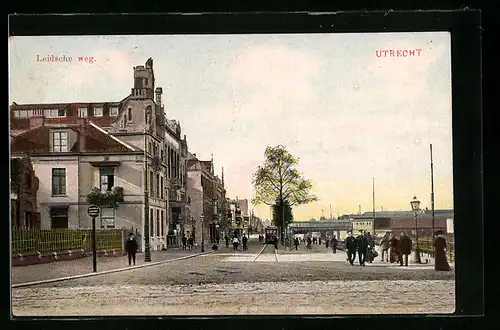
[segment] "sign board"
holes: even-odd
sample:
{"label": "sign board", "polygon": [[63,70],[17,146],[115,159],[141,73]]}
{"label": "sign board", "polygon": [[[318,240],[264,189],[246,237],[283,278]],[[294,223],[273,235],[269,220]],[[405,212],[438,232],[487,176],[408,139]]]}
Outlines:
{"label": "sign board", "polygon": [[92,205],[88,208],[87,212],[89,216],[94,218],[98,216],[100,212],[100,208],[96,205]]}
{"label": "sign board", "polygon": [[447,233],[454,233],[453,218],[451,218],[446,220],[447,228]]}

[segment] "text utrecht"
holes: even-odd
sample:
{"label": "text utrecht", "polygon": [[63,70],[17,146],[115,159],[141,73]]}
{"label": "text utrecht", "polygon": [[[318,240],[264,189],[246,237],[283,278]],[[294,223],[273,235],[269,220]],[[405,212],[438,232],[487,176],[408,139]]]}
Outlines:
{"label": "text utrecht", "polygon": [[376,57],[380,58],[387,57],[416,57],[421,56],[422,49],[386,49],[382,50],[376,50],[375,55],[376,53]]}

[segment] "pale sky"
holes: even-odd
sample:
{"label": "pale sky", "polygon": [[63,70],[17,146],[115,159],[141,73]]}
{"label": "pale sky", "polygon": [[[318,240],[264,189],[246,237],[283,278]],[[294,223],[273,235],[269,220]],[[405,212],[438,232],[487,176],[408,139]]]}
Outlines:
{"label": "pale sky", "polygon": [[[187,135],[189,151],[208,161],[213,153],[217,174],[224,167],[226,187],[230,198],[252,198],[254,193],[251,183],[252,174],[263,161],[265,146],[283,144],[295,156],[300,158],[299,169],[313,182],[319,202],[293,209],[297,221],[329,215],[331,205],[334,216],[357,212],[360,204],[363,212],[372,210],[372,177],[375,177],[375,210],[408,210],[414,194],[422,201],[422,207],[430,207],[430,157],[429,144],[433,144],[435,209],[453,209],[451,78],[450,37],[448,33],[427,33],[260,35],[97,36],[77,37],[17,37],[9,39],[10,103],[53,103],[119,101],[126,97],[133,86],[133,66],[143,65],[149,57],[153,58],[156,87],[163,87],[166,113],[169,119],[180,120],[183,133]],[[375,51],[383,49],[421,49],[421,56],[378,58]],[[37,55],[72,56],[71,63],[37,63]],[[255,213],[263,218],[270,217],[269,207],[254,207]],[[77,56],[93,56],[95,63],[78,63]]]}

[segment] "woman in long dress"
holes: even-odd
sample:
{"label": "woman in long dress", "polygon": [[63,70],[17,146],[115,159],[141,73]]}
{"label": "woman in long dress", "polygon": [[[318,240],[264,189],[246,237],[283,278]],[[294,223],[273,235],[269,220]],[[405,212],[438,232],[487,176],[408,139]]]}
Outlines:
{"label": "woman in long dress", "polygon": [[450,271],[450,266],[449,266],[446,254],[446,246],[447,248],[446,240],[444,237],[444,232],[440,230],[436,232],[436,237],[434,242],[435,254],[435,270],[438,271]]}

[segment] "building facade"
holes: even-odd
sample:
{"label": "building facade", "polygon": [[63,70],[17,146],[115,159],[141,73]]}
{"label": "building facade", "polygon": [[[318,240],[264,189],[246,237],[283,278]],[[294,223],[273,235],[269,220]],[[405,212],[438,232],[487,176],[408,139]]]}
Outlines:
{"label": "building facade", "polygon": [[11,158],[11,173],[10,177],[11,189],[11,225],[16,228],[25,228],[40,229],[40,213],[38,212],[37,195],[39,187],[39,180],[34,171],[31,160],[28,155],[23,157],[15,157]]}
{"label": "building facade", "polygon": [[[163,102],[163,91],[161,87],[156,87],[152,61],[151,57],[145,64],[133,68],[133,83],[130,94],[119,102],[96,102],[60,104],[11,104],[11,130],[13,154],[32,156],[34,170],[44,183],[39,190],[38,204],[41,208],[41,228],[67,227],[72,228],[84,228],[90,226],[86,212],[88,205],[85,197],[95,186],[104,191],[116,186],[123,187],[125,201],[115,210],[102,210],[101,228],[123,228],[137,229],[140,237],[149,234],[151,249],[156,250],[164,249],[170,244],[176,244],[179,234],[179,224],[190,218],[187,194],[187,161],[188,153],[186,137],[181,138],[181,128],[178,122],[167,118]],[[145,223],[149,224],[149,233],[144,233]],[[62,188],[53,188],[57,181]]]}

